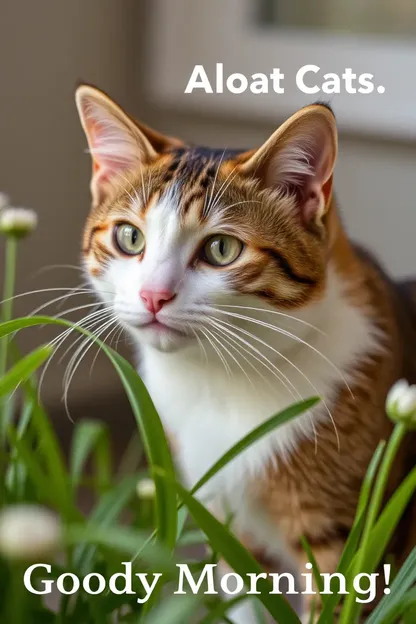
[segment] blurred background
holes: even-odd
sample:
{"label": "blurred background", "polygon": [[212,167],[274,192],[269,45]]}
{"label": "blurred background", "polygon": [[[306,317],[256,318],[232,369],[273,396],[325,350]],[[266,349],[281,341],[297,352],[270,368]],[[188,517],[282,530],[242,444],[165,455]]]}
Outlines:
{"label": "blurred background", "polygon": [[[35,208],[40,218],[37,232],[20,246],[17,291],[77,286],[83,279],[78,267],[81,231],[89,208],[90,161],[74,104],[74,89],[80,81],[90,82],[105,90],[133,115],[164,132],[206,145],[248,147],[260,144],[288,114],[315,98],[297,93],[292,84],[295,69],[312,62],[326,71],[342,73],[344,67],[376,74],[376,83],[386,86],[386,96],[336,96],[331,99],[340,126],[340,153],[336,173],[336,188],[344,220],[351,235],[377,253],[390,272],[397,277],[416,274],[415,234],[416,230],[416,118],[414,69],[416,65],[416,3],[412,0],[285,0],[60,0],[0,0],[0,190],[10,194],[13,204]],[[89,372],[96,348],[92,349],[73,381],[70,399],[71,417],[93,415],[109,420],[116,435],[128,437],[132,421],[118,381],[104,357],[97,358],[92,376]],[[270,73],[273,67],[282,67],[289,85],[284,95],[183,94],[194,64],[202,64],[212,76],[216,62],[223,62],[227,71]],[[45,378],[42,396],[64,430],[72,427],[61,406],[63,365],[57,365],[58,357]],[[14,313],[24,315],[61,292],[54,292],[17,299]],[[20,338],[25,349],[40,343],[39,332],[33,331]],[[67,301],[67,308],[82,304],[82,298]],[[127,343],[119,346],[129,355]]]}

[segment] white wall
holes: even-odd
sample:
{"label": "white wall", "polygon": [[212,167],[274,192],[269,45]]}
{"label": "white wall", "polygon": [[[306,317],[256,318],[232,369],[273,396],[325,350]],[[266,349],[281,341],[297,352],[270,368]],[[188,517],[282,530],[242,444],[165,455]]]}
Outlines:
{"label": "white wall", "polygon": [[[29,0],[0,0],[0,189],[9,193],[15,204],[33,207],[39,214],[39,228],[31,238],[21,244],[17,288],[19,292],[53,286],[72,286],[81,282],[83,278],[72,270],[58,269],[38,274],[39,269],[50,265],[79,263],[81,231],[90,205],[89,191],[90,159],[85,152],[86,142],[78,120],[74,99],[75,87],[80,80],[89,81],[108,91],[124,105],[141,111],[134,96],[138,73],[137,29],[140,22],[137,0]],[[74,379],[73,402],[85,394],[104,393],[117,381],[101,357],[97,367],[97,375],[90,381],[87,368]],[[47,401],[60,401],[63,367],[56,367],[57,358],[50,368],[44,384],[43,398]],[[21,343],[25,350],[36,345],[50,335],[32,330],[21,335]],[[16,301],[16,313],[28,313],[48,297],[30,297]],[[0,236],[0,282],[3,249]]]}

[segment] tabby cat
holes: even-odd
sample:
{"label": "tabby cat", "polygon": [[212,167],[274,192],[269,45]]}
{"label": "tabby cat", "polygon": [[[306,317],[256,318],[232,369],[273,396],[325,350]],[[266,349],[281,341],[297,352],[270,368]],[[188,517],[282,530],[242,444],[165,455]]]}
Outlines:
{"label": "tabby cat", "polygon": [[[332,110],[320,103],[303,108],[280,126],[260,148],[246,151],[197,147],[160,134],[133,120],[102,92],[89,86],[80,86],[75,97],[94,166],[91,183],[93,204],[84,229],[83,250],[84,267],[100,299],[110,308],[138,345],[139,369],[175,449],[178,465],[186,483],[191,487],[222,454],[256,426],[295,401],[319,394],[320,404],[257,442],[208,482],[200,494],[220,518],[232,512],[234,531],[264,565],[294,566],[305,573],[301,536],[307,537],[322,572],[334,572],[352,523],[363,476],[378,442],[389,435],[391,426],[383,410],[387,391],[399,377],[416,382],[416,307],[411,297],[411,285],[393,285],[374,261],[350,242],[341,222],[333,195],[333,174],[337,153],[337,128]],[[398,459],[390,487],[394,488],[413,462],[410,436]],[[400,561],[416,538],[405,527],[395,547]],[[234,621],[243,624],[254,621],[250,606],[242,606],[234,615]],[[409,509],[405,521],[416,528],[416,510]]]}

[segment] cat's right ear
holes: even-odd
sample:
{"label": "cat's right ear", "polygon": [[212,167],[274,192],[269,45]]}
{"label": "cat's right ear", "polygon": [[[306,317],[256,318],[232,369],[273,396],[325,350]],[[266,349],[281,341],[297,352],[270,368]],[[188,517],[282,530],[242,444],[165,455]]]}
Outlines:
{"label": "cat's right ear", "polygon": [[176,140],[165,137],[132,120],[120,107],[101,91],[88,85],[81,85],[76,92],[76,102],[82,126],[86,135],[93,164],[93,169],[91,181],[91,191],[94,205],[101,203],[105,198],[112,183],[123,178],[127,172],[135,170],[155,160],[160,152],[165,151],[170,147],[179,144]]}

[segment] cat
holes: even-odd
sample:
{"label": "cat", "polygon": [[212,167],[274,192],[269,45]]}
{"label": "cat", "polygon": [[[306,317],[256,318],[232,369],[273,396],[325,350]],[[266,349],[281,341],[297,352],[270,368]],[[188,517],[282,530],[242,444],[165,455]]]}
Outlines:
{"label": "cat", "polygon": [[[158,133],[131,118],[103,92],[84,84],[77,89],[76,102],[94,165],[91,182],[92,206],[83,237],[83,260],[86,272],[98,295],[133,337],[139,356],[139,370],[173,443],[177,463],[187,485],[191,486],[237,441],[272,415],[296,401],[318,394],[322,402],[249,447],[202,488],[200,495],[221,519],[231,512],[234,532],[262,562],[279,561],[304,573],[307,559],[301,544],[302,535],[308,540],[322,572],[334,572],[353,521],[361,484],[376,445],[392,431],[384,409],[388,389],[400,377],[416,382],[416,309],[413,284],[395,286],[369,256],[350,242],[341,222],[333,194],[333,175],[337,152],[337,131],[334,113],[321,102],[303,108],[282,124],[260,148],[246,151],[198,147]],[[389,492],[400,482],[412,462],[410,436],[400,451]],[[238,624],[255,621],[248,602],[232,615]],[[399,539],[397,557],[403,557],[416,536]],[[302,607],[306,615],[311,604]]]}

